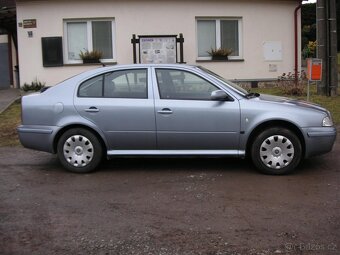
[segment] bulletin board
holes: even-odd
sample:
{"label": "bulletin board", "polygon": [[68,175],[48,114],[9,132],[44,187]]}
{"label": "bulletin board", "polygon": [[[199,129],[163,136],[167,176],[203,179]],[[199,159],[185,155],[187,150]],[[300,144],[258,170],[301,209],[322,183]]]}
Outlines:
{"label": "bulletin board", "polygon": [[139,54],[140,63],[145,64],[173,64],[177,62],[177,36],[167,35],[162,36],[139,36]]}

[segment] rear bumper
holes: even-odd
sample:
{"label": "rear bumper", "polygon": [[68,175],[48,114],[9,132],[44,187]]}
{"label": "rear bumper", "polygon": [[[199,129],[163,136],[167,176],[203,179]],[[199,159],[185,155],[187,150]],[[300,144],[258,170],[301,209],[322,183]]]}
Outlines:
{"label": "rear bumper", "polygon": [[303,131],[305,138],[306,149],[305,156],[306,158],[326,153],[332,150],[337,135],[337,131],[335,127],[320,127],[316,128],[304,128]]}
{"label": "rear bumper", "polygon": [[18,136],[19,134],[19,139],[21,143],[24,147],[36,150],[54,153],[54,148],[53,143],[55,135],[58,131],[61,128],[54,126],[30,126],[22,125],[17,128]]}

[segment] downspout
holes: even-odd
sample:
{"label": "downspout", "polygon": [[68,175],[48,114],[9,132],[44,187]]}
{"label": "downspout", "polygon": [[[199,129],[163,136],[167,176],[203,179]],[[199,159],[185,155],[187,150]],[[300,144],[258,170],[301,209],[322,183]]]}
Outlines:
{"label": "downspout", "polygon": [[8,38],[8,58],[9,68],[10,84],[14,86],[15,85],[13,79],[13,68],[12,51],[12,38],[10,32],[7,36]]}
{"label": "downspout", "polygon": [[301,10],[302,4],[302,0],[299,0],[299,5],[295,8],[294,15],[294,34],[295,58],[295,70],[294,68],[295,74],[295,83],[297,86],[298,80],[298,44],[298,30],[299,32],[298,25],[298,12],[300,8]]}
{"label": "downspout", "polygon": [[326,29],[325,27],[326,33],[326,53],[327,59],[325,65],[327,74],[326,72],[326,94],[327,96],[331,96],[331,80],[332,74],[331,61],[332,63],[331,56],[331,42],[330,23],[330,0],[325,1],[325,3],[326,23]]}

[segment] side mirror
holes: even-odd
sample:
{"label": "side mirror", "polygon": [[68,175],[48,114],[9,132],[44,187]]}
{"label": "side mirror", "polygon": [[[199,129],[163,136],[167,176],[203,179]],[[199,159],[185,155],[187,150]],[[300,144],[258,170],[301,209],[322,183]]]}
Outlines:
{"label": "side mirror", "polygon": [[212,91],[211,95],[211,99],[213,100],[220,101],[228,101],[229,99],[229,97],[224,91],[220,90],[214,90],[216,91]]}

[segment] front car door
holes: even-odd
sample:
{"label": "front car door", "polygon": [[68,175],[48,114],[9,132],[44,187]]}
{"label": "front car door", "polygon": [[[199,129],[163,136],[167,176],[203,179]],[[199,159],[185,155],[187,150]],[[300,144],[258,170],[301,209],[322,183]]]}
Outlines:
{"label": "front car door", "polygon": [[218,151],[222,154],[237,154],[239,142],[240,128],[240,112],[238,100],[220,101],[211,100],[211,92],[220,88],[198,74],[191,71],[174,68],[154,68],[153,73],[154,77],[153,82],[156,86],[154,86],[154,90],[160,92],[155,94],[155,108],[157,135],[157,147],[161,150],[190,150],[194,151],[203,150],[207,152],[210,151],[214,154],[219,154]]}
{"label": "front car door", "polygon": [[96,76],[85,81],[79,86],[78,93],[75,99],[75,106],[80,114],[94,123],[102,130],[109,144],[108,150],[116,151],[119,150],[154,150],[156,147],[156,135],[154,109],[152,86],[149,86],[150,69],[146,68],[138,68],[134,69],[118,70],[109,72]]}

